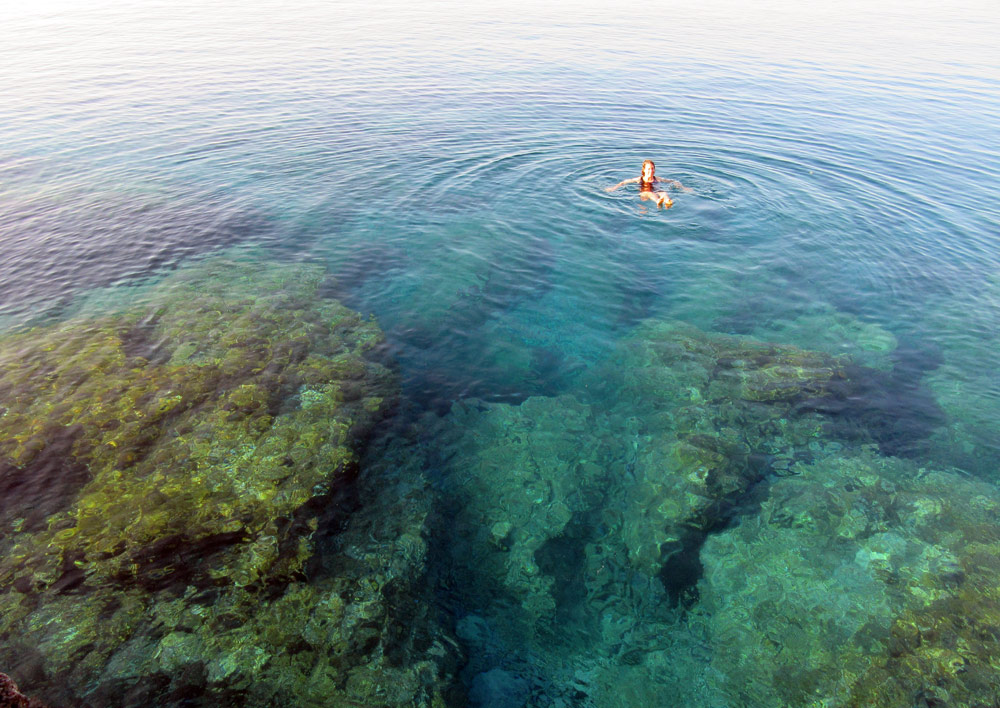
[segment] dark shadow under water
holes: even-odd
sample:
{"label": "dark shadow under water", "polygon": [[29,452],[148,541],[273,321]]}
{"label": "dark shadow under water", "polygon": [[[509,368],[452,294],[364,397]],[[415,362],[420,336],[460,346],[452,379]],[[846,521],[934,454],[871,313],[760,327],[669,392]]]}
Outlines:
{"label": "dark shadow under water", "polygon": [[801,408],[815,410],[827,416],[829,421],[827,432],[831,438],[863,442],[869,439],[878,444],[881,454],[918,459],[926,453],[930,436],[947,421],[945,415],[930,391],[922,382],[924,375],[936,369],[943,362],[939,350],[932,345],[916,346],[904,342],[891,356],[892,370],[887,372],[860,366],[849,366],[846,371],[847,379],[834,390],[834,395],[825,399],[814,407],[812,402],[804,402]]}
{"label": "dark shadow under water", "polygon": [[248,241],[267,244],[275,230],[268,216],[217,198],[144,198],[122,194],[104,195],[78,194],[54,204],[41,198],[5,206],[0,199],[0,253],[0,315],[56,315],[79,293],[105,286],[133,281],[176,267],[186,258],[201,257],[214,250]]}

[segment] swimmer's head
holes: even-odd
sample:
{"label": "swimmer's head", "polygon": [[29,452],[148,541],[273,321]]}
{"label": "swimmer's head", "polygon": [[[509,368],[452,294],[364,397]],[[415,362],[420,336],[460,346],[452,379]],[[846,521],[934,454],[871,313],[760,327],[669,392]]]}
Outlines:
{"label": "swimmer's head", "polygon": [[652,160],[647,159],[642,163],[641,174],[643,181],[651,181],[654,176],[655,172],[655,166]]}

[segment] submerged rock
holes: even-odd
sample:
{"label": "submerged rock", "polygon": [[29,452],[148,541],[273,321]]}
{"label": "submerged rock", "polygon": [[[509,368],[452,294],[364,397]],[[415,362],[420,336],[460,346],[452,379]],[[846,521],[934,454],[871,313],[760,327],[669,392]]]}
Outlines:
{"label": "submerged rock", "polygon": [[513,606],[506,621],[526,636],[551,629],[556,616],[555,577],[540,566],[538,554],[546,543],[563,534],[574,515],[587,511],[601,498],[607,472],[601,438],[595,435],[595,425],[590,408],[569,397],[550,398],[532,397],[519,406],[468,401],[455,404],[438,439],[445,456],[448,503],[455,517],[450,549],[457,562],[472,568],[484,586],[494,588]]}
{"label": "submerged rock", "polygon": [[892,368],[891,355],[899,345],[896,336],[878,324],[862,320],[852,314],[839,311],[828,305],[815,305],[806,311],[790,319],[770,317],[764,322],[757,322],[750,334],[758,339],[777,341],[827,353],[850,356],[855,363],[886,371]]}
{"label": "submerged rock", "polygon": [[[587,700],[601,706],[658,705],[665,692],[693,701],[689,676],[707,671],[701,630],[682,627],[683,608],[696,606],[702,543],[744,510],[756,484],[772,474],[793,474],[798,462],[836,453],[843,445],[823,438],[825,418],[816,402],[838,395],[848,376],[845,358],[706,332],[675,322],[653,321],[640,326],[599,369],[583,378],[574,396],[532,397],[517,406],[464,400],[428,430],[448,516],[445,542],[470,615],[457,628],[473,655],[469,685],[497,669],[524,677],[554,705]],[[706,695],[722,695],[713,687]]]}
{"label": "submerged rock", "polygon": [[933,435],[931,453],[939,465],[959,467],[996,483],[1000,482],[1000,380],[997,373],[1000,368],[1000,275],[990,274],[977,282],[975,293],[947,298],[935,303],[923,314],[929,330],[927,337],[941,346],[943,360],[942,365],[928,376],[928,385],[947,416],[946,424]]}
{"label": "submerged rock", "polygon": [[867,453],[800,465],[798,477],[777,480],[757,516],[743,518],[740,526],[708,538],[703,549],[702,617],[714,647],[714,678],[734,706],[826,706],[987,705],[1000,690],[1000,599],[995,590],[1000,584],[1000,527],[995,523],[1000,497],[995,488],[950,472],[924,470],[907,461]]}
{"label": "submerged rock", "polygon": [[[396,393],[392,374],[365,354],[382,341],[378,325],[317,294],[324,273],[314,268],[213,259],[179,271],[150,292],[145,302],[104,318],[74,320],[6,336],[0,342],[0,486],[11,503],[0,513],[0,658],[7,665],[29,661],[58,684],[40,680],[36,692],[66,705],[174,705],[194,695],[211,704],[227,701],[248,705],[348,703],[430,705],[441,686],[435,659],[384,648],[426,630],[424,624],[395,612],[419,613],[418,588],[423,562],[421,504],[403,514],[395,499],[372,500],[368,512],[353,500],[358,443]],[[315,557],[315,533],[346,527],[330,560]],[[372,521],[370,508],[388,508],[392,521]]]}
{"label": "submerged rock", "polygon": [[469,697],[473,705],[482,708],[521,708],[525,706],[530,694],[530,687],[528,682],[504,670],[495,668],[487,672],[480,673],[473,681]]}
{"label": "submerged rock", "polygon": [[733,336],[708,333],[676,321],[650,321],[640,326],[603,368],[593,386],[600,400],[627,428],[623,436],[629,440],[628,464],[632,475],[617,488],[618,524],[633,564],[648,575],[660,575],[677,602],[697,578],[697,551],[706,533],[727,521],[735,505],[770,472],[784,473],[798,459],[822,453],[820,436],[825,420],[814,409],[846,382],[847,359]]}
{"label": "submerged rock", "polygon": [[19,691],[17,686],[11,678],[5,674],[0,673],[0,707],[5,708],[44,708],[43,704],[38,701],[28,697]]}

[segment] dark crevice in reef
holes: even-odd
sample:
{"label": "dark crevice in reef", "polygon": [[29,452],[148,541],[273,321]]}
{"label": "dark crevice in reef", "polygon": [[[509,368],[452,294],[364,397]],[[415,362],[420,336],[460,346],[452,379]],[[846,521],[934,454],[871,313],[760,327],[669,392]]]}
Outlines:
{"label": "dark crevice in reef", "polygon": [[[845,370],[845,378],[833,385],[826,396],[805,401],[796,408],[795,413],[816,412],[827,418],[826,433],[833,440],[877,443],[882,454],[889,456],[913,457],[922,453],[927,440],[935,428],[943,423],[943,414],[933,397],[919,382],[924,370],[911,367],[900,367],[890,373],[854,366]],[[748,464],[759,467],[748,474],[757,479],[738,497],[728,499],[712,512],[710,522],[702,527],[688,530],[674,549],[669,549],[659,577],[673,605],[688,609],[698,601],[697,587],[703,573],[700,557],[701,549],[709,536],[730,527],[742,517],[757,514],[771,481],[781,472],[771,468],[772,455],[750,454]],[[809,460],[806,453],[797,451],[794,458]]]}
{"label": "dark crevice in reef", "polygon": [[[845,367],[842,378],[831,379],[820,396],[807,398],[796,405],[790,415],[820,413],[826,421],[825,433],[832,440],[858,443],[873,442],[878,445],[880,453],[887,456],[916,457],[924,452],[927,441],[935,429],[944,423],[944,414],[927,388],[922,383],[923,375],[940,365],[941,359],[932,351],[919,347],[901,346],[892,357],[894,366],[891,373],[855,365]],[[755,479],[741,495],[723,500],[709,515],[708,524],[686,531],[675,549],[665,549],[666,560],[659,576],[674,605],[689,608],[698,600],[697,587],[703,573],[700,551],[708,537],[737,523],[740,517],[757,514],[771,481],[782,472],[771,467],[772,455],[751,453],[747,458],[747,478]],[[793,451],[793,458],[807,461],[811,457],[805,450]]]}
{"label": "dark crevice in reef", "polygon": [[737,497],[732,498],[719,506],[707,524],[699,528],[690,528],[682,536],[678,544],[673,549],[664,549],[665,560],[658,577],[669,597],[671,606],[687,610],[693,607],[699,600],[698,585],[705,573],[701,558],[701,549],[710,536],[724,531],[739,523],[742,518],[758,514],[762,503],[766,499],[769,486],[776,476],[775,471],[768,466],[770,458],[758,455],[750,455],[750,466],[764,465],[751,474],[758,480],[749,485],[745,491]]}
{"label": "dark crevice in reef", "polygon": [[551,538],[535,551],[534,558],[541,572],[556,579],[556,583],[553,591],[557,611],[556,622],[557,626],[580,623],[585,617],[584,605],[586,598],[585,572],[586,562],[585,546],[593,536],[594,521],[589,514],[574,516],[565,529],[562,535]]}
{"label": "dark crevice in reef", "polygon": [[171,348],[177,344],[161,338],[157,339],[154,333],[158,318],[155,313],[144,318],[134,326],[122,328],[119,335],[123,354],[130,359],[141,358],[147,360],[150,365],[160,366],[168,362],[172,353]]}
{"label": "dark crevice in reef", "polygon": [[[672,606],[688,609],[698,600],[697,584],[703,575],[704,570],[700,557],[701,549],[709,535],[715,527],[705,531],[691,531],[684,535],[680,542],[680,548],[671,555],[659,573],[659,579],[668,595]],[[723,528],[727,525],[720,521],[719,528]]]}

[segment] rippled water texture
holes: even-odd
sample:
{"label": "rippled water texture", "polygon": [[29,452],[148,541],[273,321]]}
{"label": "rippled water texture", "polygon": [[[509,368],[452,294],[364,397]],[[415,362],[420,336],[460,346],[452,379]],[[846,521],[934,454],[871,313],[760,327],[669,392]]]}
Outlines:
{"label": "rippled water texture", "polygon": [[[0,10],[0,671],[52,706],[328,705],[405,706],[989,706],[1000,692],[1000,426],[1000,65],[996,3],[775,3],[764,10],[721,0],[696,7],[455,3],[60,3]],[[686,187],[666,210],[613,183],[636,175],[643,158]]]}

